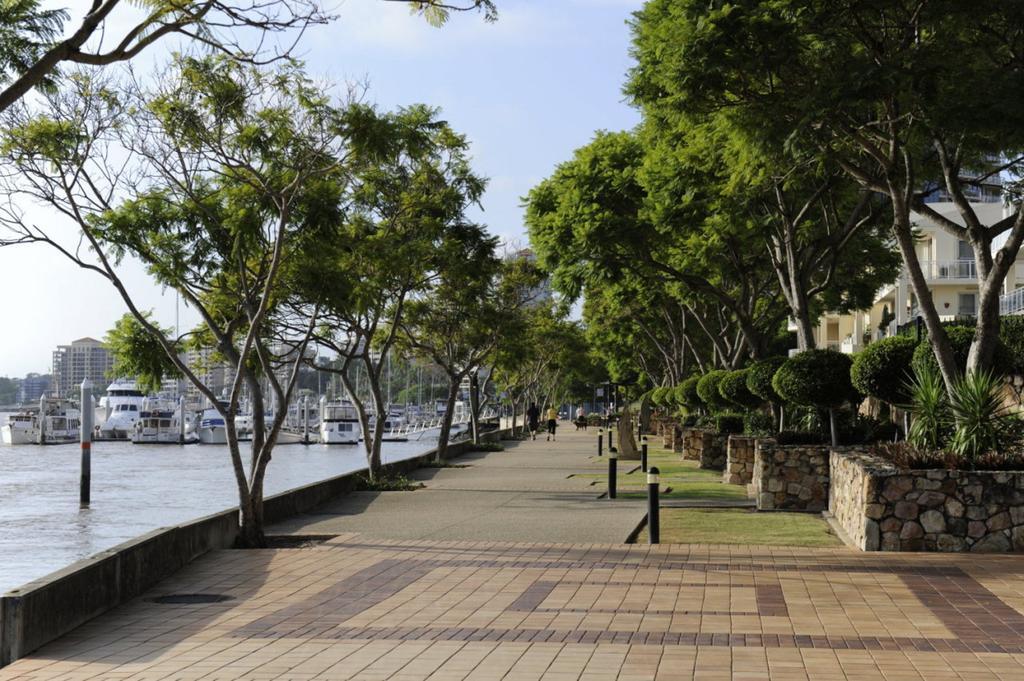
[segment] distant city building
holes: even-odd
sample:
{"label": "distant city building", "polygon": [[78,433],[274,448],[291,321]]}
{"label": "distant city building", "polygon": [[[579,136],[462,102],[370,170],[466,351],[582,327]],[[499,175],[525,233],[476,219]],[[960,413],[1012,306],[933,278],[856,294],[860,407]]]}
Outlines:
{"label": "distant city building", "polygon": [[[213,394],[219,397],[229,391],[233,383],[236,371],[232,365],[217,358],[217,354],[214,348],[200,348],[187,351],[185,360],[188,367]],[[184,380],[186,400],[190,403],[204,403],[206,398],[193,383]]]}
{"label": "distant city building", "polygon": [[[529,306],[540,306],[549,303],[553,297],[553,293],[550,278],[546,277],[535,287],[530,291],[529,298]],[[531,263],[536,263],[537,257],[533,250],[528,248],[524,248],[516,251],[507,257],[514,259],[521,259]]]}
{"label": "distant city building", "polygon": [[17,396],[18,403],[23,404],[29,404],[38,402],[41,397],[49,391],[52,379],[52,375],[41,375],[37,373],[30,373],[24,378],[19,380],[19,384]]}
{"label": "distant city building", "polygon": [[57,397],[70,397],[76,395],[82,382],[86,379],[92,380],[97,386],[97,390],[101,391],[105,389],[113,369],[113,357],[104,344],[96,339],[86,337],[74,341],[69,345],[58,346],[53,355],[53,391]]}

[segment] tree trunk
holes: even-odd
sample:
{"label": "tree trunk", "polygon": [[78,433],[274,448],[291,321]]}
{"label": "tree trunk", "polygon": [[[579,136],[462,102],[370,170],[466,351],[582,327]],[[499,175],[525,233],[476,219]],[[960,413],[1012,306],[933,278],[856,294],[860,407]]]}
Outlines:
{"label": "tree trunk", "polygon": [[793,313],[797,329],[796,328],[798,350],[803,351],[816,348],[812,324],[806,298],[802,300],[798,299],[797,303],[791,306],[791,312]]}
{"label": "tree trunk", "polygon": [[1000,322],[999,309],[999,298],[1000,286],[990,281],[979,282],[978,309],[978,315],[976,320],[975,335],[969,351],[966,368],[968,373],[991,369],[995,350],[999,341]]}
{"label": "tree trunk", "polygon": [[470,422],[472,442],[478,445],[480,440],[479,415],[479,409],[480,405],[479,394],[479,383],[477,371],[475,369],[470,376]]}
{"label": "tree trunk", "polygon": [[442,421],[438,444],[436,449],[438,461],[445,461],[454,413],[454,407],[457,400],[459,386],[461,377],[457,376],[449,376],[450,383],[445,412]]}
{"label": "tree trunk", "polygon": [[248,494],[241,501],[239,509],[239,532],[234,545],[239,548],[261,548],[266,547],[266,538],[264,532],[263,497],[261,489],[259,494],[253,493]]}
{"label": "tree trunk", "polygon": [[928,331],[929,337],[947,392],[951,392],[959,374],[948,338],[937,313],[932,296],[925,279],[915,249],[914,238],[907,208],[899,195],[899,191],[890,191],[893,202],[894,221],[893,230],[920,310]]}

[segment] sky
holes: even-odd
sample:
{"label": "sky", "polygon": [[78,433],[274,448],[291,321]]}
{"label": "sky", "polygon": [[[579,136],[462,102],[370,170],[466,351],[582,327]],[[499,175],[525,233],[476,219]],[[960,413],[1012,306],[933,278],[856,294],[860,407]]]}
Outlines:
{"label": "sky", "polygon": [[[601,129],[614,130],[630,128],[640,120],[637,112],[624,102],[621,87],[630,64],[628,19],[643,0],[498,0],[500,19],[491,25],[475,14],[457,14],[440,30],[411,15],[406,5],[375,0],[335,0],[336,21],[307,32],[297,49],[310,74],[336,86],[340,94],[348,82],[365,82],[370,86],[364,98],[386,109],[419,102],[440,108],[444,119],[471,141],[475,170],[491,179],[480,213],[474,216],[505,241],[527,245],[520,198]],[[85,336],[100,338],[127,309],[110,284],[95,273],[83,271],[44,245],[21,245],[0,250],[0,376],[22,376],[29,372],[48,372],[55,347]],[[136,263],[127,262],[121,272],[132,295],[164,325],[175,324],[176,307],[174,291],[161,291]],[[70,238],[71,229],[42,207],[21,205],[40,225],[53,225]],[[154,47],[135,68],[148,68],[166,60],[171,43]],[[182,306],[179,315],[183,329],[196,318]]]}

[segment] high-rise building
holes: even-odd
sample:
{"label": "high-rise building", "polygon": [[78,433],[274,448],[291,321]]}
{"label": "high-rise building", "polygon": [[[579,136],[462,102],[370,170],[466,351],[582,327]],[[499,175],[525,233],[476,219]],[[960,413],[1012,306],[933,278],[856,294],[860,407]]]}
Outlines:
{"label": "high-rise building", "polygon": [[86,337],[74,341],[69,345],[58,346],[53,355],[53,392],[59,397],[72,397],[77,394],[80,384],[87,378],[97,384],[96,390],[103,391],[106,387],[105,382],[110,379],[113,368],[113,357],[104,344],[96,339]]}
{"label": "high-rise building", "polygon": [[17,400],[19,404],[32,404],[38,402],[41,397],[49,391],[52,378],[50,375],[41,375],[37,373],[29,373],[27,376],[19,381]]}

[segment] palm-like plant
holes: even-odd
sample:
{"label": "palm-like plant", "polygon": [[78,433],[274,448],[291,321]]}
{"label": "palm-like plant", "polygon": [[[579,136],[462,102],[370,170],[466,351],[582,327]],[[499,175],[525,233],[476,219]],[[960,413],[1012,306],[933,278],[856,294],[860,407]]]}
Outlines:
{"label": "palm-like plant", "polygon": [[969,466],[986,453],[1003,453],[1004,449],[1014,444],[1018,437],[1020,421],[1018,415],[1005,404],[1002,398],[1002,381],[989,371],[970,372],[954,384],[950,397],[950,410],[955,420],[956,426],[950,445],[950,450]]}
{"label": "palm-like plant", "polygon": [[914,374],[906,386],[912,403],[906,408],[914,414],[907,437],[909,442],[916,448],[923,450],[934,450],[940,448],[949,432],[952,422],[952,416],[943,381],[938,371],[930,365],[925,365],[915,369]]}

